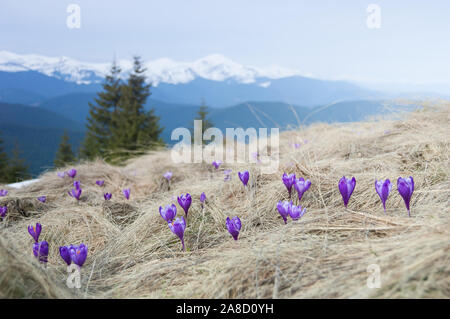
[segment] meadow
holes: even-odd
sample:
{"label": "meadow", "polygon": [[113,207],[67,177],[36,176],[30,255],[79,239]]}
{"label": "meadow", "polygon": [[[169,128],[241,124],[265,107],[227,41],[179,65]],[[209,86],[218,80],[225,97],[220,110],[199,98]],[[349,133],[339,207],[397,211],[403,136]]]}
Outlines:
{"label": "meadow", "polygon": [[[193,164],[173,164],[168,150],[159,150],[131,160],[125,166],[111,166],[99,160],[68,167],[62,170],[77,169],[76,178],[59,177],[56,171],[48,171],[39,177],[40,181],[16,190],[1,184],[9,193],[0,199],[0,206],[8,206],[8,212],[0,225],[0,298],[450,298],[450,158],[450,102],[423,102],[420,110],[399,115],[346,124],[314,124],[280,134],[280,164],[277,173],[263,175],[256,164],[223,164],[217,169],[209,163]],[[282,181],[283,172],[311,180],[311,186],[299,203],[308,210],[300,219],[284,222],[277,210],[277,203],[288,199],[289,195]],[[182,252],[180,241],[171,231],[159,212],[159,207],[175,203],[179,217],[185,214],[177,202],[177,195],[190,193],[192,197],[184,238],[186,250]],[[67,266],[60,257],[59,246],[86,243],[88,250],[86,261],[81,270],[81,289],[66,287]],[[32,252],[33,238],[27,233],[27,226],[42,223],[41,239],[50,243],[47,265],[40,264]],[[414,177],[415,188],[411,201],[411,218],[396,187],[397,177]],[[346,209],[338,188],[338,181],[344,176],[356,178],[356,186]],[[392,180],[393,186],[384,210],[374,185],[375,179]],[[239,216],[242,224],[238,240],[233,240],[225,224],[226,217]],[[380,289],[367,286],[369,265],[378,265],[380,272]],[[68,195],[75,179],[81,181],[82,193],[79,201]],[[248,190],[244,189],[237,172],[245,170],[250,172]],[[124,188],[131,188],[129,201],[121,194]],[[163,175],[171,171],[170,188]],[[204,191],[206,199],[202,209],[200,196]],[[225,170],[231,170],[229,181],[224,179]],[[104,192],[113,194],[110,200],[104,200]],[[105,180],[104,186],[97,185],[96,180]],[[46,195],[45,203],[36,199]]]}

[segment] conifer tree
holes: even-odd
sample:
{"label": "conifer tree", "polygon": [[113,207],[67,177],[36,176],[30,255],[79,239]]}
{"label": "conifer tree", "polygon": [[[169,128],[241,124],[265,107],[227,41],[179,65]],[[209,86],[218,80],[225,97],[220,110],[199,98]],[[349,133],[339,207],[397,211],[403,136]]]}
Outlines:
{"label": "conifer tree", "polygon": [[121,90],[121,96],[118,105],[117,111],[112,116],[112,124],[111,128],[112,132],[111,141],[112,148],[117,152],[122,152],[122,156],[127,157],[134,153],[141,151],[157,144],[161,144],[160,134],[162,130],[159,125],[159,118],[153,114],[155,110],[145,111],[144,106],[150,94],[150,89],[151,85],[145,82],[146,78],[144,74],[146,70],[143,66],[139,57],[135,56],[133,70],[128,79],[126,84],[122,85]]}
{"label": "conifer tree", "polygon": [[67,164],[73,163],[76,159],[69,142],[69,137],[66,130],[62,136],[62,139],[55,157],[54,164],[57,167],[62,167],[66,165]]}
{"label": "conifer tree", "polygon": [[[214,125],[210,119],[208,118],[209,110],[208,112],[208,107],[203,99],[202,100],[202,101],[198,111],[197,110],[197,115],[194,120],[201,120],[202,122],[202,136],[207,129],[213,127]],[[194,139],[194,131],[192,128],[192,132],[191,136],[193,142]],[[203,144],[204,144],[208,141],[203,140]]]}
{"label": "conifer tree", "polygon": [[8,161],[8,157],[6,153],[4,152],[2,144],[3,144],[3,141],[0,136],[0,183],[3,183],[8,182],[8,172],[9,168]]}
{"label": "conifer tree", "polygon": [[105,152],[111,145],[111,133],[113,124],[112,119],[118,108],[118,104],[121,96],[121,87],[122,83],[119,77],[121,70],[114,60],[109,73],[106,77],[102,87],[104,90],[96,94],[99,96],[95,99],[95,104],[89,103],[90,109],[88,119],[86,136],[83,145],[81,155],[85,158],[92,159],[98,156],[103,157]]}
{"label": "conifer tree", "polygon": [[24,159],[20,158],[21,153],[18,142],[16,140],[15,142],[15,146],[12,151],[12,156],[9,162],[8,173],[8,182],[16,182],[21,181],[25,179],[30,178],[30,174],[28,172],[28,167],[25,163]]}

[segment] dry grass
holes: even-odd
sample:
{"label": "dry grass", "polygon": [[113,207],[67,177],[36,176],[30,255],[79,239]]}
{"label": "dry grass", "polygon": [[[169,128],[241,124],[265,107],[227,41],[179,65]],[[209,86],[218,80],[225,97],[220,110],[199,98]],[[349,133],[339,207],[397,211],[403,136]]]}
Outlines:
{"label": "dry grass", "polygon": [[[0,231],[0,297],[174,298],[406,298],[450,298],[449,174],[450,170],[449,146],[450,103],[442,102],[405,116],[402,120],[385,119],[367,122],[334,125],[318,124],[304,129],[283,133],[280,142],[281,157],[279,171],[269,175],[259,174],[258,165],[223,164],[218,172],[212,171],[209,164],[172,165],[167,151],[156,152],[133,160],[126,167],[111,167],[99,161],[76,166],[83,189],[82,200],[78,203],[66,194],[72,180],[57,178],[55,171],[42,174],[40,182],[18,190],[10,189],[10,196],[0,199],[1,205],[7,202],[10,212]],[[282,172],[292,172],[312,180],[312,186],[302,200],[308,211],[301,220],[284,225],[276,210],[276,202],[287,198],[287,192],[281,181]],[[158,208],[171,202],[172,196],[190,192],[194,198],[185,234],[188,252],[180,252],[180,244],[159,215]],[[82,288],[78,290],[65,287],[66,267],[58,252],[58,246],[82,242],[89,246],[88,259],[82,271]],[[27,232],[27,225],[40,221],[43,225],[42,239],[50,243],[49,263],[45,269],[37,263],[31,252],[32,239]],[[416,188],[412,200],[412,218],[409,218],[395,185],[398,176],[414,176]],[[336,183],[343,175],[356,177],[357,184],[348,209],[344,209]],[[394,185],[385,214],[374,188],[374,178],[390,178]],[[238,242],[233,241],[225,226],[225,217],[239,215],[244,225]],[[381,270],[381,289],[369,289],[366,284],[369,264],[378,264]],[[237,177],[237,171],[249,167],[252,186],[250,192],[246,193]],[[161,175],[167,170],[173,170],[174,178],[169,192]],[[198,197],[204,190],[208,199],[204,212],[200,207]],[[223,182],[223,169],[233,169],[232,181]],[[124,200],[120,190],[131,186],[131,201]],[[296,149],[291,146],[292,142],[306,139],[310,142]],[[114,193],[111,202],[105,202],[102,195],[105,190]],[[40,195],[48,195],[48,204],[39,203],[35,198]],[[95,185],[96,179],[105,179],[106,187],[102,189]]]}

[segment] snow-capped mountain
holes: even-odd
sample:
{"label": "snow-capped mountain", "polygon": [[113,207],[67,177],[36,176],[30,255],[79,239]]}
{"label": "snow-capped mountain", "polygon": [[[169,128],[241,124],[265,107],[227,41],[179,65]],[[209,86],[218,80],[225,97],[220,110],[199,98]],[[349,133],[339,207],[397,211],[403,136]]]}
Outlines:
{"label": "snow-capped mountain", "polygon": [[[166,58],[162,58],[144,62],[147,72],[148,79],[156,86],[160,83],[174,84],[187,83],[197,78],[201,78],[216,81],[225,81],[231,79],[239,83],[253,83],[259,78],[277,79],[297,75],[301,75],[299,71],[275,66],[261,68],[241,65],[219,54],[213,54],[192,62],[179,62]],[[49,57],[41,55],[31,54],[20,55],[6,51],[0,51],[0,71],[10,72],[27,71],[36,71],[43,74],[79,84],[88,84],[100,81],[109,71],[111,63],[95,63],[83,62],[67,57]],[[118,60],[117,64],[121,67],[124,77],[132,68],[132,60]],[[271,82],[267,81],[260,86],[265,87],[269,86]]]}

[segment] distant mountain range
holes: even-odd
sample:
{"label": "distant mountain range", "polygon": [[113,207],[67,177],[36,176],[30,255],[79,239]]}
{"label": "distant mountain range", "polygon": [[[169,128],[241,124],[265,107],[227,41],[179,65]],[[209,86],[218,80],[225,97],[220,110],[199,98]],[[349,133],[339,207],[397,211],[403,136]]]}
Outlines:
{"label": "distant mountain range", "polygon": [[[379,99],[383,97],[381,93],[361,87],[351,83],[340,81],[325,81],[301,76],[300,72],[274,66],[263,68],[241,65],[217,54],[192,62],[176,62],[165,58],[143,63],[147,68],[146,75],[153,86],[153,98],[171,103],[198,104],[203,99],[212,107],[223,107],[251,100],[262,101],[280,102],[310,106],[320,105],[342,100],[369,99]],[[37,55],[20,55],[5,51],[0,51],[0,102],[18,102],[36,105],[48,98],[75,92],[96,92],[105,75],[109,72],[110,63],[85,63],[66,57],[48,57]],[[118,60],[123,72],[123,77],[127,76],[133,66],[130,60]]]}
{"label": "distant mountain range", "polygon": [[[177,127],[191,127],[201,101],[205,100],[210,107],[210,118],[215,126],[223,130],[228,127],[278,127],[282,129],[319,121],[330,122],[358,121],[368,116],[386,112],[384,104],[388,96],[347,82],[319,80],[301,76],[298,72],[277,67],[259,68],[240,65],[220,55],[214,55],[189,63],[161,59],[145,63],[148,69],[147,74],[153,85],[151,89],[152,94],[146,106],[147,109],[154,108],[164,129],[162,137],[169,144],[171,131]],[[64,129],[68,130],[74,150],[77,151],[84,136],[85,124],[89,109],[88,103],[93,101],[101,87],[101,81],[110,68],[110,63],[84,63],[65,57],[53,58],[36,55],[19,55],[0,50],[0,129],[7,150],[11,151],[16,139],[34,175],[51,166]],[[125,76],[132,66],[131,61],[119,60]]]}

